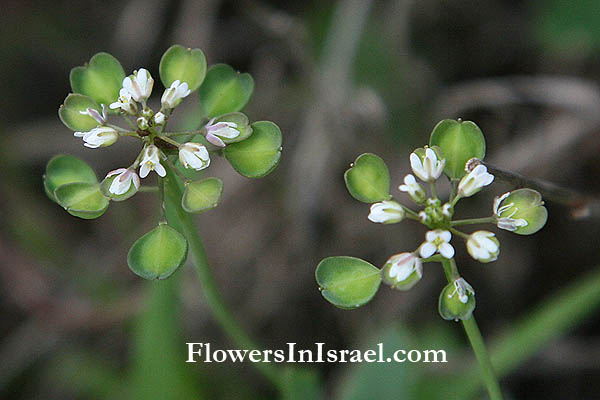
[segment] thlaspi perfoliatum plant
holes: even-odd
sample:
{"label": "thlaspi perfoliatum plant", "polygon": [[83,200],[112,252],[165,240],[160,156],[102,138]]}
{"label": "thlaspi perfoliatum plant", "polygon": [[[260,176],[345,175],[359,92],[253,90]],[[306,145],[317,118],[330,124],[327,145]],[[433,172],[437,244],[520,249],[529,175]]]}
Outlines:
{"label": "thlaspi perfoliatum plant", "polygon": [[[127,75],[118,60],[108,53],[97,53],[86,65],[71,69],[70,80],[72,90],[58,110],[60,119],[88,149],[97,149],[113,145],[127,139],[140,141],[140,152],[136,158],[118,165],[99,182],[93,169],[83,161],[71,155],[57,155],[49,161],[44,178],[44,185],[47,195],[71,214],[79,218],[94,219],[104,214],[110,203],[126,200],[140,191],[156,192],[160,199],[160,217],[157,227],[144,235],[132,245],[127,258],[130,269],[139,276],[149,279],[165,279],[177,270],[186,259],[188,243],[185,237],[167,222],[164,207],[167,190],[179,191],[177,207],[189,213],[199,213],[217,207],[222,195],[224,183],[217,177],[201,177],[211,165],[211,157],[224,157],[239,174],[251,178],[260,178],[271,172],[278,164],[282,147],[281,131],[273,122],[263,121],[251,123],[246,115],[240,112],[249,101],[255,84],[248,73],[240,73],[224,63],[208,67],[202,50],[173,45],[161,57],[159,69],[160,79],[165,88],[159,102],[153,103],[150,99],[155,83],[148,69],[140,68]],[[200,106],[194,109],[200,122],[195,130],[172,132],[167,127],[176,107],[196,91]],[[157,176],[158,184],[143,185],[153,171]]]}
{"label": "thlaspi perfoliatum plant", "polygon": [[[438,309],[442,319],[461,321],[481,369],[482,377],[492,400],[501,400],[503,396],[488,353],[473,314],[475,307],[475,290],[460,273],[454,258],[457,238],[464,243],[468,253],[476,262],[487,263],[495,261],[500,254],[500,243],[492,231],[482,230],[466,233],[458,228],[466,225],[488,223],[520,235],[533,234],[543,227],[547,219],[547,211],[539,193],[531,189],[521,188],[496,197],[492,206],[492,216],[459,220],[453,218],[455,209],[461,199],[472,196],[495,180],[483,162],[486,147],[483,132],[471,121],[444,120],[437,124],[431,135],[429,144],[410,153],[410,166],[413,173],[405,176],[398,191],[406,193],[419,209],[411,208],[395,200],[390,192],[390,173],[381,157],[369,153],[360,155],[345,173],[346,186],[353,197],[360,201],[371,204],[368,219],[374,223],[395,224],[409,218],[427,227],[422,243],[415,249],[391,255],[381,269],[364,260],[352,257],[330,257],[321,261],[316,270],[316,279],[324,299],[341,308],[352,309],[364,305],[374,297],[382,281],[395,289],[405,291],[415,286],[423,277],[423,264],[429,262],[441,263],[448,282],[442,289],[438,301]],[[451,182],[450,198],[445,202],[437,196],[436,183],[445,174]]]}
{"label": "thlaspi perfoliatum plant", "polygon": [[[418,209],[409,207],[394,199],[390,192],[390,176],[387,166],[380,157],[369,153],[360,155],[345,173],[345,181],[350,194],[359,201],[371,204],[368,219],[374,223],[393,224],[409,219],[422,223],[427,228],[421,245],[417,248],[392,255],[381,269],[362,259],[350,257],[328,257],[317,266],[316,279],[324,298],[338,307],[350,309],[365,305],[376,294],[382,281],[395,289],[405,291],[416,285],[423,277],[423,264],[429,262],[441,263],[449,283],[442,289],[439,299],[439,312],[442,318],[449,320],[466,320],[470,318],[475,307],[475,290],[459,272],[454,257],[457,249],[464,243],[467,252],[476,262],[487,263],[495,261],[500,253],[500,244],[493,231],[479,230],[466,233],[459,228],[472,224],[488,223],[520,235],[533,234],[543,227],[548,216],[540,194],[532,189],[522,188],[497,196],[493,202],[491,216],[460,220],[454,219],[454,212],[460,200],[474,195],[495,180],[481,161],[485,155],[485,138],[476,123],[468,121],[443,120],[433,129],[429,144],[412,152],[409,159],[413,174],[406,175],[398,190],[407,194]],[[436,183],[444,174],[450,181],[452,190],[449,199],[445,201],[439,198],[436,191]]]}

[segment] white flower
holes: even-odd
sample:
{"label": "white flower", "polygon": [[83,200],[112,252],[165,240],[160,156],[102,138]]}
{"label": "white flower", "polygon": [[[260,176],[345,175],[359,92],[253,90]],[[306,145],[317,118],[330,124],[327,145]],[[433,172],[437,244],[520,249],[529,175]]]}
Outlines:
{"label": "white flower", "polygon": [[426,194],[424,188],[416,181],[415,177],[411,174],[407,174],[404,178],[404,184],[399,186],[399,190],[403,192],[407,192],[412,199],[417,203],[421,203],[426,199]]}
{"label": "white flower", "polygon": [[160,112],[159,112],[155,114],[153,118],[156,125],[161,125],[165,123],[166,117],[164,113]]}
{"label": "white flower", "polygon": [[461,303],[466,304],[469,299],[468,294],[474,295],[475,294],[474,290],[470,284],[468,284],[462,277],[457,279],[453,281],[454,289],[449,295],[448,293],[448,298],[452,298],[455,294],[458,295],[458,298]]}
{"label": "white flower", "polygon": [[105,104],[102,104],[102,113],[101,113],[97,110],[92,108],[88,108],[84,111],[80,111],[79,113],[83,115],[87,115],[91,117],[100,125],[104,125],[106,122],[107,117],[106,112],[106,108]]}
{"label": "white flower", "polygon": [[373,222],[378,223],[388,224],[400,222],[405,217],[405,212],[401,205],[393,201],[382,201],[371,205],[369,214],[368,219]]}
{"label": "white flower", "polygon": [[119,92],[119,97],[117,101],[110,104],[110,109],[120,109],[127,113],[131,115],[135,115],[137,111],[137,107],[135,103],[132,99],[132,95],[125,88],[121,88]]}
{"label": "white flower", "polygon": [[459,196],[463,197],[467,197],[471,196],[479,191],[483,187],[488,185],[492,183],[494,179],[493,175],[487,172],[487,167],[481,164],[477,166],[470,172],[461,179],[458,186],[458,190]]}
{"label": "white flower", "polygon": [[140,171],[139,176],[144,179],[149,173],[151,171],[155,171],[159,176],[163,177],[166,175],[166,171],[160,162],[159,153],[159,149],[154,145],[148,145],[144,150],[144,152],[140,167]]}
{"label": "white flower", "polygon": [[154,81],[149,72],[145,68],[140,68],[139,70],[134,72],[132,76],[125,77],[122,84],[123,88],[127,90],[131,95],[133,99],[137,102],[144,102],[150,97],[153,87]]}
{"label": "white flower", "polygon": [[182,164],[185,168],[192,168],[196,170],[201,170],[208,167],[210,164],[210,159],[208,151],[204,145],[198,143],[188,142],[181,146],[179,150],[179,159]]}
{"label": "white flower", "polygon": [[206,131],[206,139],[211,143],[219,147],[225,147],[225,142],[220,138],[232,139],[237,137],[240,135],[240,131],[236,129],[238,125],[233,122],[222,122],[214,123],[216,118],[212,118],[205,127]]}
{"label": "white flower", "polygon": [[437,252],[445,258],[449,259],[453,257],[455,253],[454,249],[450,243],[451,237],[451,233],[446,230],[437,229],[432,231],[428,231],[426,234],[426,241],[420,246],[419,251],[422,258],[426,258],[430,257]]}
{"label": "white flower", "polygon": [[133,171],[131,169],[119,168],[108,173],[106,178],[117,175],[112,182],[109,188],[109,192],[116,195],[120,195],[124,194],[129,191],[132,183],[137,191],[140,185],[140,180],[137,174]]}
{"label": "white flower", "polygon": [[191,92],[186,82],[180,83],[180,80],[175,80],[164,92],[161,99],[161,103],[164,108],[169,109],[173,109],[180,103],[182,99],[189,95]]}
{"label": "white flower", "polygon": [[411,167],[415,175],[425,182],[432,182],[439,178],[444,168],[446,161],[445,159],[439,160],[434,150],[428,147],[425,151],[425,155],[423,159],[417,154],[415,152],[411,153],[410,158]]}
{"label": "white flower", "polygon": [[401,253],[393,256],[386,262],[391,264],[388,274],[389,277],[399,282],[405,281],[415,271],[420,279],[423,272],[421,259],[412,253]]}
{"label": "white flower", "polygon": [[104,147],[109,146],[116,142],[119,136],[117,131],[110,127],[97,127],[87,132],[74,132],[74,136],[83,138],[84,146],[89,148],[93,148]]}
{"label": "white flower", "polygon": [[430,216],[424,211],[420,211],[418,214],[418,216],[421,222],[425,224],[427,224],[429,221],[430,223]]}
{"label": "white flower", "polygon": [[468,253],[476,260],[483,262],[490,262],[497,259],[499,252],[499,243],[492,232],[480,230],[471,234],[468,239],[466,245]]}
{"label": "white flower", "polygon": [[514,202],[500,206],[505,199],[512,193],[508,192],[500,196],[495,198],[493,204],[493,212],[496,217],[496,223],[498,228],[513,232],[519,228],[527,226],[528,222],[524,219],[515,219],[511,217],[518,212],[518,208],[514,207],[512,213],[505,217],[500,217],[500,215],[514,206]]}

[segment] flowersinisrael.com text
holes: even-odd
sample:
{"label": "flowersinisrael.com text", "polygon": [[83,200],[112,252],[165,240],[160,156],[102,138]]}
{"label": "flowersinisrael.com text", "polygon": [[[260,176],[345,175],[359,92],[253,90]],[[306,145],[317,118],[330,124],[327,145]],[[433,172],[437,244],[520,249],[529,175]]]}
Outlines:
{"label": "flowersinisrael.com text", "polygon": [[372,363],[387,363],[394,362],[401,363],[405,362],[446,363],[447,359],[445,350],[415,350],[395,349],[385,353],[383,343],[379,343],[375,349],[359,350],[353,350],[325,349],[325,343],[315,343],[315,349],[298,349],[295,343],[286,343],[287,347],[283,349],[250,350],[246,349],[212,349],[211,343],[201,343],[187,342],[187,363],[203,362],[208,363],[214,362],[219,363],[230,361],[230,362],[303,363],[359,363],[363,362]]}

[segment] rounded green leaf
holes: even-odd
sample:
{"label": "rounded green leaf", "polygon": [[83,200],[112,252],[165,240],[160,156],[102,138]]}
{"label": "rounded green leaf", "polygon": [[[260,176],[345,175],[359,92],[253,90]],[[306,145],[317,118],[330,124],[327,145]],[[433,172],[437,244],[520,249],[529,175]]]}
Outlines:
{"label": "rounded green leaf", "polygon": [[70,75],[70,81],[73,92],[82,94],[89,97],[98,104],[104,104],[108,106],[118,99],[119,91],[122,86],[122,82],[125,77],[125,73],[121,65],[117,59],[108,53],[101,52],[93,56],[87,65],[72,68]]}
{"label": "rounded green leaf", "polygon": [[248,102],[252,94],[254,86],[254,82],[250,74],[237,72],[231,66],[224,64],[216,64],[209,69],[203,82],[199,90],[199,99],[204,112],[209,117],[215,117],[224,114],[241,110]]}
{"label": "rounded green leaf", "polygon": [[182,197],[182,208],[186,211],[192,213],[198,213],[215,208],[221,200],[223,189],[223,182],[218,178],[212,177],[203,180],[186,183],[185,191]]}
{"label": "rounded green leaf", "polygon": [[221,137],[224,143],[228,144],[242,141],[248,138],[253,132],[252,128],[249,123],[248,117],[244,114],[239,112],[233,112],[221,116],[215,119],[214,124],[221,122],[232,122],[237,125],[236,129],[241,133],[237,137],[233,138],[229,138]]}
{"label": "rounded green leaf", "polygon": [[127,260],[130,269],[137,275],[146,279],[165,279],[175,272],[185,261],[187,254],[187,242],[183,235],[176,230],[165,224],[160,224],[159,226],[144,235],[133,244],[128,253]]}
{"label": "rounded green leaf", "polygon": [[80,131],[84,132],[95,128],[98,124],[93,118],[88,115],[83,115],[79,112],[85,111],[89,108],[97,110],[101,113],[101,108],[89,97],[81,94],[71,93],[67,97],[59,109],[59,117],[66,127],[74,131]]}
{"label": "rounded green leaf", "polygon": [[78,158],[68,155],[57,155],[50,160],[47,165],[44,177],[44,187],[47,194],[51,200],[56,201],[54,194],[55,189],[63,185],[76,182],[91,183],[98,183],[97,178],[95,173],[91,167],[86,163]]}
{"label": "rounded green leaf", "polygon": [[176,80],[187,83],[190,91],[194,91],[198,89],[205,78],[207,67],[206,59],[204,53],[199,49],[195,49],[185,48],[180,45],[173,45],[163,55],[160,62],[159,71],[162,83],[167,88]]}
{"label": "rounded green leaf", "polygon": [[346,309],[352,309],[363,305],[370,301],[376,293],[380,285],[382,279],[381,270],[369,263],[358,258],[343,256],[338,257],[329,257],[321,261],[316,270],[316,280],[323,296],[328,301],[338,307]]}
{"label": "rounded green leaf", "polygon": [[68,212],[72,215],[85,219],[92,219],[97,218],[104,214],[109,204],[109,200],[101,193],[98,183],[91,183],[75,182],[59,186],[54,192],[57,202]]}
{"label": "rounded green leaf", "polygon": [[389,199],[390,197],[390,176],[389,171],[384,161],[377,155],[370,153],[366,153],[359,156],[351,166],[344,174],[346,185],[351,195],[358,200],[367,203],[373,203]]}
{"label": "rounded green leaf", "polygon": [[272,122],[268,121],[260,121],[251,124],[252,134],[246,140],[228,145],[224,151],[225,156],[235,170],[242,175],[249,178],[260,178],[270,173],[277,165],[280,159],[282,148],[282,137],[281,132],[278,126]]}
{"label": "rounded green leaf", "polygon": [[474,123],[470,121],[459,121],[447,119],[439,122],[434,128],[430,138],[430,146],[438,146],[441,150],[446,160],[446,164],[444,170],[445,174],[451,179],[459,179],[466,175],[465,166],[466,162],[472,158],[476,158],[483,160],[486,148],[484,135],[478,126]]}

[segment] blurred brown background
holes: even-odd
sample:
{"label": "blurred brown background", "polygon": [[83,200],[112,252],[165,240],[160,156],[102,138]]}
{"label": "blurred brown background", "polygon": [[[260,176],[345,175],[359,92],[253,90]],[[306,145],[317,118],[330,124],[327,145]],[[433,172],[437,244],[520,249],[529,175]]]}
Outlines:
{"label": "blurred brown background", "polygon": [[[103,217],[89,222],[72,217],[46,198],[41,181],[46,162],[56,153],[74,154],[92,164],[100,177],[135,156],[136,146],[115,146],[97,151],[84,148],[60,122],[56,111],[69,91],[68,71],[102,50],[117,56],[127,72],[145,66],[157,79],[160,56],[173,43],[202,48],[210,64],[224,62],[253,75],[256,87],[246,112],[252,120],[274,120],[284,133],[284,152],[279,167],[265,179],[254,181],[239,176],[221,159],[209,171],[225,180],[224,198],[219,207],[196,218],[220,287],[241,322],[267,348],[283,348],[288,341],[307,348],[324,341],[328,348],[356,348],[383,340],[405,348],[447,348],[450,362],[444,366],[382,365],[372,372],[379,398],[436,398],[414,389],[425,375],[435,387],[436,377],[469,368],[474,361],[459,325],[442,320],[437,313],[437,297],[445,281],[441,270],[428,263],[422,282],[405,294],[383,287],[371,303],[353,312],[336,309],[320,296],[314,277],[315,266],[327,255],[353,255],[381,266],[391,254],[416,248],[423,239],[423,228],[409,222],[386,227],[367,222],[368,206],[352,199],[344,187],[343,172],[359,153],[374,152],[389,163],[394,189],[409,170],[408,153],[427,142],[432,128],[441,118],[461,118],[475,121],[486,135],[490,163],[593,195],[599,191],[600,159],[600,3],[594,0],[537,2],[497,0],[461,1],[360,0],[330,1],[153,1],[54,2],[5,0],[0,7],[0,196],[2,203],[0,214],[0,397],[7,399],[82,399],[117,398],[137,361],[136,344],[145,340],[136,323],[150,305],[145,301],[148,283],[130,273],[125,256],[133,241],[157,223],[156,197],[142,192],[129,201],[112,205]],[[475,263],[459,248],[457,264],[477,292],[477,316],[484,336],[491,342],[519,316],[566,284],[598,266],[600,227],[597,216],[574,219],[568,206],[548,202],[548,225],[535,236],[519,237],[500,231],[502,250],[499,261],[486,265]],[[186,341],[210,342],[218,349],[234,348],[209,313],[192,268],[188,264],[177,273],[181,303],[173,306],[176,341],[171,355],[188,376],[194,398],[277,398],[276,392],[247,364],[183,364]],[[600,394],[600,321],[597,311],[502,380],[503,388],[516,399],[592,399]],[[312,364],[307,379],[317,383],[325,398],[362,398],[356,384],[372,379],[359,366],[346,364]],[[458,217],[490,215],[492,198],[512,188],[497,182],[475,198],[460,202]],[[180,108],[193,114],[196,97]]]}

